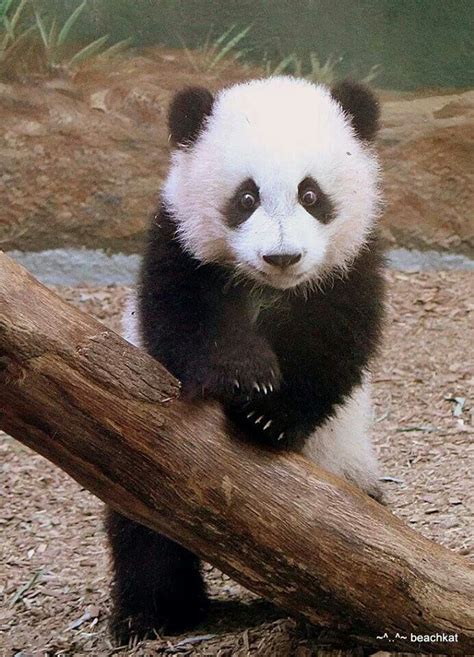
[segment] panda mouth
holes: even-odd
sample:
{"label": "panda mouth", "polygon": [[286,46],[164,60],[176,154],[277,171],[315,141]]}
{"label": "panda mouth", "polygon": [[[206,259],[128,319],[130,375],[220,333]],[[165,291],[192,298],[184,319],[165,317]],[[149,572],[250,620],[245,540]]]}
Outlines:
{"label": "panda mouth", "polygon": [[245,269],[248,276],[257,281],[278,289],[288,289],[296,286],[303,282],[306,277],[306,272],[291,273],[283,271],[271,273],[261,269],[247,262],[245,265]]}

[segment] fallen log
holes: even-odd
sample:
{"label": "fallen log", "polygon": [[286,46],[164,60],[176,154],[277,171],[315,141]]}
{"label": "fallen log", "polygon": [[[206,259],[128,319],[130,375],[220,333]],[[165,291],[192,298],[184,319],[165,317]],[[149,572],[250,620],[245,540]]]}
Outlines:
{"label": "fallen log", "polygon": [[253,591],[318,626],[335,629],[351,641],[381,649],[466,655],[474,652],[474,573],[461,557],[413,532],[390,512],[347,483],[319,469],[296,454],[280,454],[254,445],[232,433],[217,404],[189,404],[179,399],[179,384],[161,365],[88,316],[66,304],[6,256],[0,253],[0,428],[52,461],[113,508],[181,543]]}

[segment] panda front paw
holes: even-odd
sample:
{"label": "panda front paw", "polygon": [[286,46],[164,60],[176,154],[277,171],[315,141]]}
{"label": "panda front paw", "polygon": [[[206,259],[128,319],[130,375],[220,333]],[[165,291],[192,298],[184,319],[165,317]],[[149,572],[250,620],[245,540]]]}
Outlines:
{"label": "panda front paw", "polygon": [[227,415],[231,419],[250,437],[263,444],[281,449],[285,449],[292,448],[297,440],[299,435],[298,430],[292,424],[291,420],[284,411],[277,408],[270,409],[266,404],[255,401],[249,401],[241,405],[233,404],[226,408]]}
{"label": "panda front paw", "polygon": [[264,438],[267,443],[274,444],[284,444],[286,432],[284,428],[272,417],[263,413],[256,409],[252,409],[251,404],[245,409],[250,411],[245,413],[245,423],[250,431]]}
{"label": "panda front paw", "polygon": [[238,400],[240,397],[244,402],[259,397],[264,397],[278,391],[280,386],[280,374],[278,364],[274,362],[273,367],[255,367],[247,369],[243,368],[236,369],[235,376],[231,383],[232,388],[227,396],[227,400]]}
{"label": "panda front paw", "polygon": [[225,404],[243,404],[251,400],[262,399],[270,396],[279,390],[281,379],[281,373],[277,357],[269,347],[264,340],[256,340],[253,344],[239,345],[239,349],[234,352],[230,349],[208,360],[202,367],[191,373],[191,382],[183,381],[183,392],[189,398],[213,398]]}

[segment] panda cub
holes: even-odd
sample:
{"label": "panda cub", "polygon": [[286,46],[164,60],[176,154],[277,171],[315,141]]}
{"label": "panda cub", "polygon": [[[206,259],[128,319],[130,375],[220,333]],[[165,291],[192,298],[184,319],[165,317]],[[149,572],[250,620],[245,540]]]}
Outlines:
{"label": "panda cub", "polygon": [[[379,495],[377,468],[368,433],[370,405],[367,367],[379,343],[383,305],[382,259],[375,228],[379,212],[379,168],[371,143],[378,128],[379,104],[364,86],[345,81],[332,89],[290,77],[274,77],[231,86],[214,96],[203,88],[188,88],[174,96],[169,113],[169,132],[173,150],[170,170],[163,189],[161,206],[152,220],[138,288],[137,325],[127,327],[130,335],[182,382],[183,394],[190,399],[219,399],[230,419],[261,445],[300,451],[326,469],[351,481],[376,499]],[[208,604],[198,558],[170,540],[111,511],[106,519],[114,570],[112,629],[120,640],[157,631],[177,632],[201,620]]]}

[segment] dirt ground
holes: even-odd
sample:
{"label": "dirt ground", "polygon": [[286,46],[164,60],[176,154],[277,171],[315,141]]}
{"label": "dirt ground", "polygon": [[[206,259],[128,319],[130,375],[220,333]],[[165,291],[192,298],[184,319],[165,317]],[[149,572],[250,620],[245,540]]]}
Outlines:
{"label": "dirt ground", "polygon": [[[163,637],[128,648],[112,647],[107,633],[108,587],[107,555],[101,525],[101,503],[54,466],[4,434],[0,436],[4,508],[1,517],[3,540],[1,562],[6,565],[0,584],[0,636],[1,655],[23,657],[42,655],[126,655],[130,656],[177,655],[300,657],[343,654],[316,649],[314,636],[282,612],[251,594],[209,566],[206,571],[215,606],[211,621],[190,634],[176,637]],[[474,428],[472,350],[474,330],[469,314],[474,308],[474,277],[468,272],[443,272],[416,274],[389,272],[390,300],[384,349],[373,371],[375,406],[374,437],[381,461],[385,496],[390,509],[422,534],[469,558],[472,553],[472,450]],[[127,289],[113,288],[61,289],[60,295],[118,329],[118,315]]]}
{"label": "dirt ground", "polygon": [[[66,246],[103,248],[130,253],[141,251],[149,216],[157,206],[157,197],[169,165],[169,140],[166,117],[170,100],[177,90],[187,86],[205,86],[214,91],[236,82],[262,76],[263,70],[228,61],[209,71],[201,61],[204,54],[194,53],[199,70],[190,65],[188,53],[184,49],[149,48],[129,51],[109,60],[92,59],[74,71],[57,71],[55,75],[34,75],[0,82],[0,208],[0,246],[6,251],[17,249],[35,251]],[[385,209],[380,231],[387,246],[455,251],[473,257],[474,249],[472,150],[474,142],[474,90],[420,89],[416,94],[376,89],[382,104],[382,129],[375,143],[382,162]]]}

